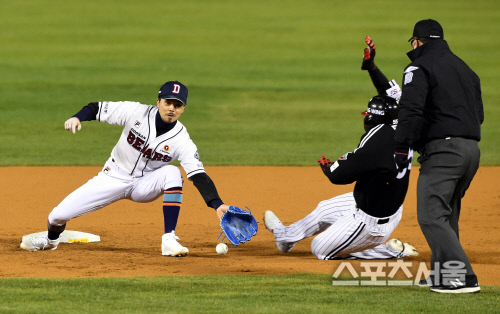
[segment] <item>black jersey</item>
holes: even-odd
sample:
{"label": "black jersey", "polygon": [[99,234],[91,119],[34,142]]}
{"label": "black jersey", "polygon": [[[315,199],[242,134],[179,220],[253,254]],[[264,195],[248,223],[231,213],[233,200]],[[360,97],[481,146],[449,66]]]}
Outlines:
{"label": "black jersey", "polygon": [[411,147],[417,150],[433,139],[443,139],[447,137],[460,137],[479,141],[481,137],[480,127],[484,120],[484,114],[479,77],[462,60],[452,53],[446,41],[442,40],[432,40],[407,54],[413,62],[405,68],[403,80],[403,90],[399,110],[399,125],[396,132],[396,141],[399,147]]}
{"label": "black jersey", "polygon": [[386,217],[395,213],[402,204],[406,195],[408,187],[410,169],[406,169],[399,176],[394,159],[395,144],[394,137],[396,125],[381,124],[374,127],[362,136],[361,140],[357,148],[352,152],[346,154],[337,160],[332,166],[329,173],[327,175],[332,183],[337,184],[348,184],[356,182],[354,190],[354,196],[357,206],[366,213],[375,217]]}

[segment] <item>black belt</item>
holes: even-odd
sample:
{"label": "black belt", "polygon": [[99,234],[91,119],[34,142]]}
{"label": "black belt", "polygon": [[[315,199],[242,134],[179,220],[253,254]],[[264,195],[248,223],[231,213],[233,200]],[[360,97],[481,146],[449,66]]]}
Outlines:
{"label": "black belt", "polygon": [[[385,224],[389,222],[390,220],[390,218],[384,218],[382,219],[378,219],[377,224]],[[360,210],[364,212],[362,209],[358,208],[357,207],[358,212]]]}
{"label": "black belt", "polygon": [[377,223],[378,224],[384,224],[388,223],[390,219],[388,218],[384,218],[386,219],[379,219]]}

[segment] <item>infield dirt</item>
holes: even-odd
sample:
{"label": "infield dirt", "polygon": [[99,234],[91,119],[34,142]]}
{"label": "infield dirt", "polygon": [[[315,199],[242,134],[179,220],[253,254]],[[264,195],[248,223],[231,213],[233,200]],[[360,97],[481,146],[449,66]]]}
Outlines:
{"label": "infield dirt", "polygon": [[[62,244],[55,251],[30,252],[18,248],[23,235],[46,230],[46,220],[49,213],[61,200],[100,171],[101,167],[0,167],[0,189],[2,204],[2,223],[0,237],[3,247],[0,257],[0,278],[66,278],[233,274],[282,274],[307,272],[333,274],[342,261],[319,261],[310,251],[311,238],[298,243],[290,253],[284,255],[276,249],[272,235],[265,228],[262,221],[263,212],[269,209],[274,211],[286,225],[302,218],[315,208],[320,201],[351,191],[354,185],[333,186],[317,167],[264,167],[214,166],[205,168],[215,183],[220,195],[226,204],[242,207],[248,206],[259,222],[259,231],[252,241],[229,249],[228,255],[218,255],[215,250],[220,232],[217,218],[213,210],[207,207],[191,182],[185,180],[183,204],[176,232],[182,244],[190,249],[190,255],[182,258],[162,257],[160,248],[163,229],[162,199],[147,204],[123,200],[92,213],[68,221],[67,229],[99,234],[102,242]],[[500,285],[500,167],[481,167],[463,201],[460,222],[460,239],[482,285]],[[405,259],[416,269],[421,262],[430,263],[430,250],[419,228],[416,215],[416,185],[419,167],[413,167],[409,190],[404,205],[403,218],[392,236],[414,245],[420,252],[419,256]],[[359,261],[352,264],[359,270]]]}

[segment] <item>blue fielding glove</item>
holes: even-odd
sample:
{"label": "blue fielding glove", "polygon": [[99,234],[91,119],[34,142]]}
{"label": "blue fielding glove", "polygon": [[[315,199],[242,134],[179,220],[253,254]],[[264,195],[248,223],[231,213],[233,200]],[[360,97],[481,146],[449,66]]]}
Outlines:
{"label": "blue fielding glove", "polygon": [[236,246],[240,243],[244,243],[251,240],[256,234],[258,229],[257,221],[251,213],[249,209],[246,211],[234,206],[230,206],[227,212],[223,216],[220,223],[220,226],[229,242]]}

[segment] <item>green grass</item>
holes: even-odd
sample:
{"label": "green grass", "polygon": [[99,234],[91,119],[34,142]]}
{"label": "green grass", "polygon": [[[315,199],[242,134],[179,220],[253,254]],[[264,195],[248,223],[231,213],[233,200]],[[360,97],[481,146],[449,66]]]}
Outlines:
{"label": "green grass", "polygon": [[101,313],[124,312],[132,313],[147,312],[166,312],[271,313],[302,313],[309,312],[330,313],[334,312],[349,313],[356,312],[383,313],[424,312],[455,313],[471,312],[482,313],[495,312],[499,307],[500,287],[482,286],[482,293],[470,295],[444,295],[429,292],[427,288],[413,287],[333,287],[330,275],[306,274],[281,276],[198,276],[194,277],[118,278],[72,279],[67,280],[53,279],[0,279],[0,312],[5,313],[51,313],[55,311],[63,313]]}
{"label": "green grass", "polygon": [[[181,118],[197,145],[205,165],[312,165],[321,154],[334,158],[353,150],[363,132],[361,112],[375,91],[366,72],[359,71],[365,35],[371,35],[377,46],[376,62],[389,79],[401,81],[403,69],[409,62],[405,54],[411,48],[406,41],[411,35],[414,23],[421,19],[434,18],[441,22],[452,50],[470,65],[481,77],[486,119],[482,131],[482,165],[500,165],[500,100],[498,54],[500,43],[494,36],[500,31],[498,19],[500,4],[497,0],[460,1],[375,1],[371,0],[247,1],[216,0],[212,1],[100,0],[24,0],[2,2],[0,13],[0,136],[0,166],[35,165],[103,165],[122,131],[119,127],[93,122],[84,123],[82,131],[76,135],[63,131],[63,122],[90,101],[132,100],[153,105],[159,87],[167,80],[180,80],[189,87],[188,107]],[[286,276],[211,276],[189,277],[62,279],[0,279],[0,313],[25,313],[194,312],[497,312],[500,288],[483,286],[481,294],[458,296],[433,294],[413,287],[332,287],[330,275],[299,274]]]}
{"label": "green grass", "polygon": [[410,15],[407,1],[268,1],[260,0],[248,2],[223,0],[213,1],[98,1],[25,0],[21,1],[3,1],[0,16],[0,142],[2,149],[1,165],[102,165],[118,139],[120,128],[93,122],[85,123],[81,132],[75,136],[63,130],[63,122],[88,102],[103,100],[132,100],[153,105],[159,86],[166,80],[180,80],[189,87],[188,107],[181,119],[197,144],[205,165],[312,165],[323,154],[336,158],[354,149],[363,131],[361,112],[375,92],[367,73],[359,70],[365,35],[370,34],[377,46],[376,62],[388,77],[401,81],[403,68],[410,62],[405,54],[411,47],[406,41],[411,35],[414,23],[420,19],[432,17],[440,21],[453,51],[465,60],[481,77],[486,116],[481,144],[483,165],[500,165],[500,128],[496,125],[500,118],[499,69],[497,59],[500,43],[491,37],[500,31],[497,13],[500,8],[499,1],[419,1],[417,9]]}

